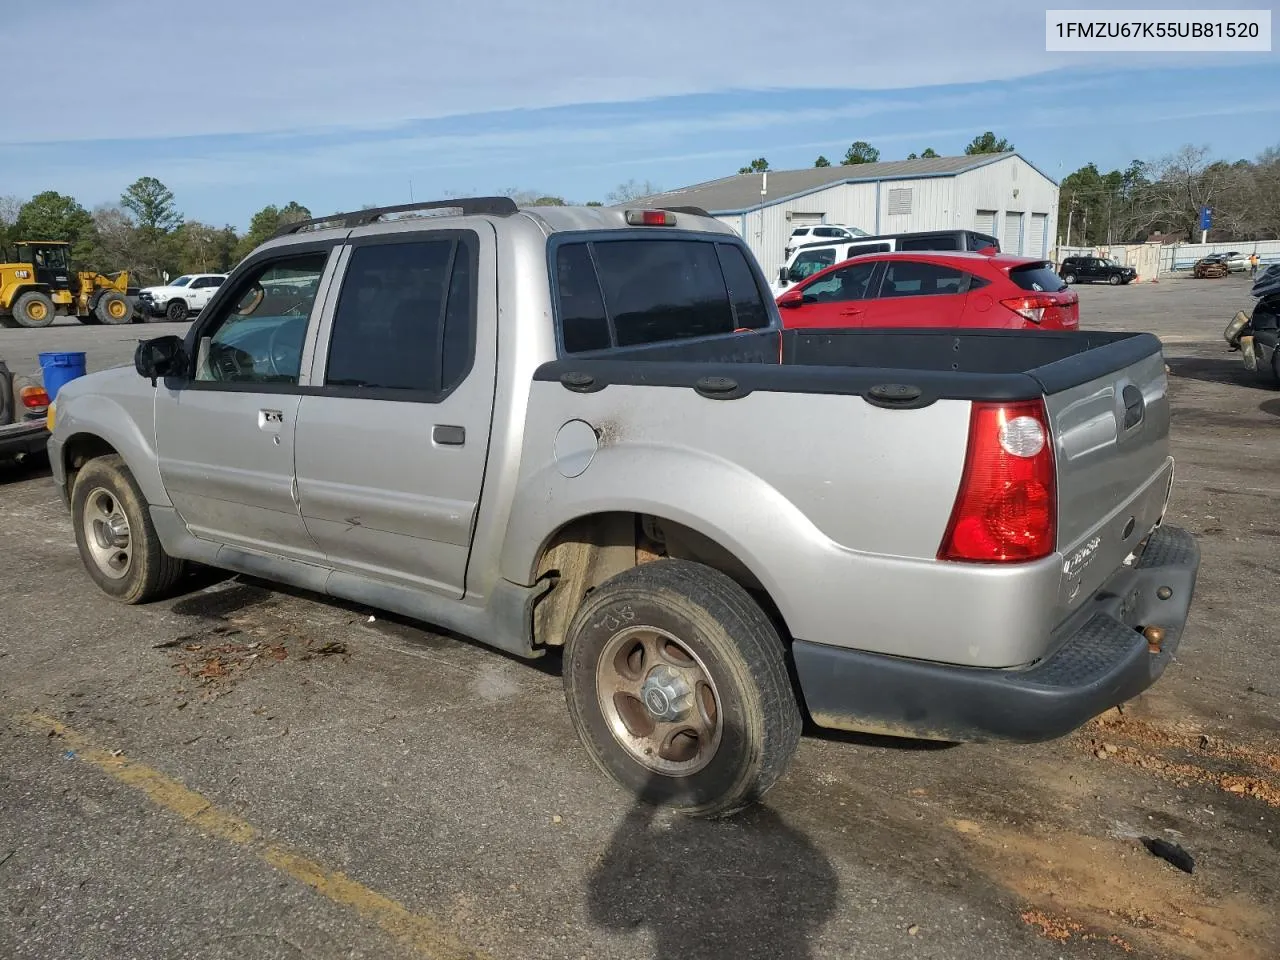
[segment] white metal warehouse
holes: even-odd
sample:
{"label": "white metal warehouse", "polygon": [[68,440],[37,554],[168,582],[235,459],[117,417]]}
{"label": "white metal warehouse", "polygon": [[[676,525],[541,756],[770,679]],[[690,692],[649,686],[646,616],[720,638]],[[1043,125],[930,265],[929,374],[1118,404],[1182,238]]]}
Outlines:
{"label": "white metal warehouse", "polygon": [[1055,243],[1059,184],[1015,152],[995,154],[931,158],[736,175],[644,198],[643,203],[701,207],[735,229],[748,243],[768,277],[776,275],[787,239],[796,226],[823,223],[854,225],[872,235],[950,228],[974,229],[998,237],[1005,252],[1048,257]]}

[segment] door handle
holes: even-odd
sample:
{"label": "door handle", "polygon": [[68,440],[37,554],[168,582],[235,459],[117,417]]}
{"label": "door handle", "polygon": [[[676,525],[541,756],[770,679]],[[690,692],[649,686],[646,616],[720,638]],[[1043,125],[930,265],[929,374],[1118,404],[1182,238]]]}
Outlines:
{"label": "door handle", "polygon": [[461,426],[436,424],[433,428],[432,437],[434,443],[440,445],[463,445],[465,441],[465,428]]}
{"label": "door handle", "polygon": [[263,409],[258,411],[258,423],[259,429],[266,430],[273,430],[283,424],[283,412],[278,410],[273,410]]}
{"label": "door handle", "polygon": [[845,316],[854,316],[859,315],[864,311],[860,308],[855,308],[851,307],[840,310],[840,315]]}

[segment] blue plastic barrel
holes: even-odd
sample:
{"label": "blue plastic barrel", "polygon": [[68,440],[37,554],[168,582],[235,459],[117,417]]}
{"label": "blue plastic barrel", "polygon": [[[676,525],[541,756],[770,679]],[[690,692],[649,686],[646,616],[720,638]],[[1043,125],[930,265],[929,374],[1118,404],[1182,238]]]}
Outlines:
{"label": "blue plastic barrel", "polygon": [[56,399],[57,393],[64,384],[86,374],[86,354],[82,352],[45,352],[37,354],[42,369],[44,388],[51,401]]}

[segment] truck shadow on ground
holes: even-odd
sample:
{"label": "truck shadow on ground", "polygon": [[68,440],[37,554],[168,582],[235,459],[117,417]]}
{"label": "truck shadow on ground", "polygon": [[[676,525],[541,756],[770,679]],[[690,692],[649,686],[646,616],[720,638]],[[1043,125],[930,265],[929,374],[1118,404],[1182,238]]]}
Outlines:
{"label": "truck shadow on ground", "polygon": [[1264,401],[1259,407],[1259,411],[1276,417],[1280,417],[1280,398]]}
{"label": "truck shadow on ground", "polygon": [[839,878],[830,860],[807,837],[761,803],[726,819],[699,819],[665,811],[642,800],[636,802],[614,832],[608,847],[587,880],[586,905],[592,924],[614,933],[647,933],[651,939],[654,960],[730,960],[804,960],[814,955],[810,946],[839,902]]}
{"label": "truck shadow on ground", "polygon": [[1210,358],[1189,356],[1165,358],[1171,377],[1250,388],[1265,391],[1274,391],[1274,387],[1268,384],[1262,375],[1246,370],[1237,353],[1228,353],[1219,358]]}

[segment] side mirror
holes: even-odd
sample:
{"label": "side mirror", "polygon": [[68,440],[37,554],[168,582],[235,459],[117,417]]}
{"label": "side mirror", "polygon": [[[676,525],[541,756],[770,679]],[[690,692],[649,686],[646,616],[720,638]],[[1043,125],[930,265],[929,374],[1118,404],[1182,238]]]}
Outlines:
{"label": "side mirror", "polygon": [[174,334],[141,341],[135,351],[134,362],[135,368],[139,375],[150,380],[152,387],[156,385],[157,379],[172,376],[181,376],[187,373],[187,357],[183,339]]}
{"label": "side mirror", "polygon": [[779,268],[779,283],[784,284],[788,282],[788,271],[785,265]]}
{"label": "side mirror", "polygon": [[797,289],[792,289],[781,295],[777,300],[777,306],[781,308],[795,308],[804,304],[804,296],[803,292]]}

